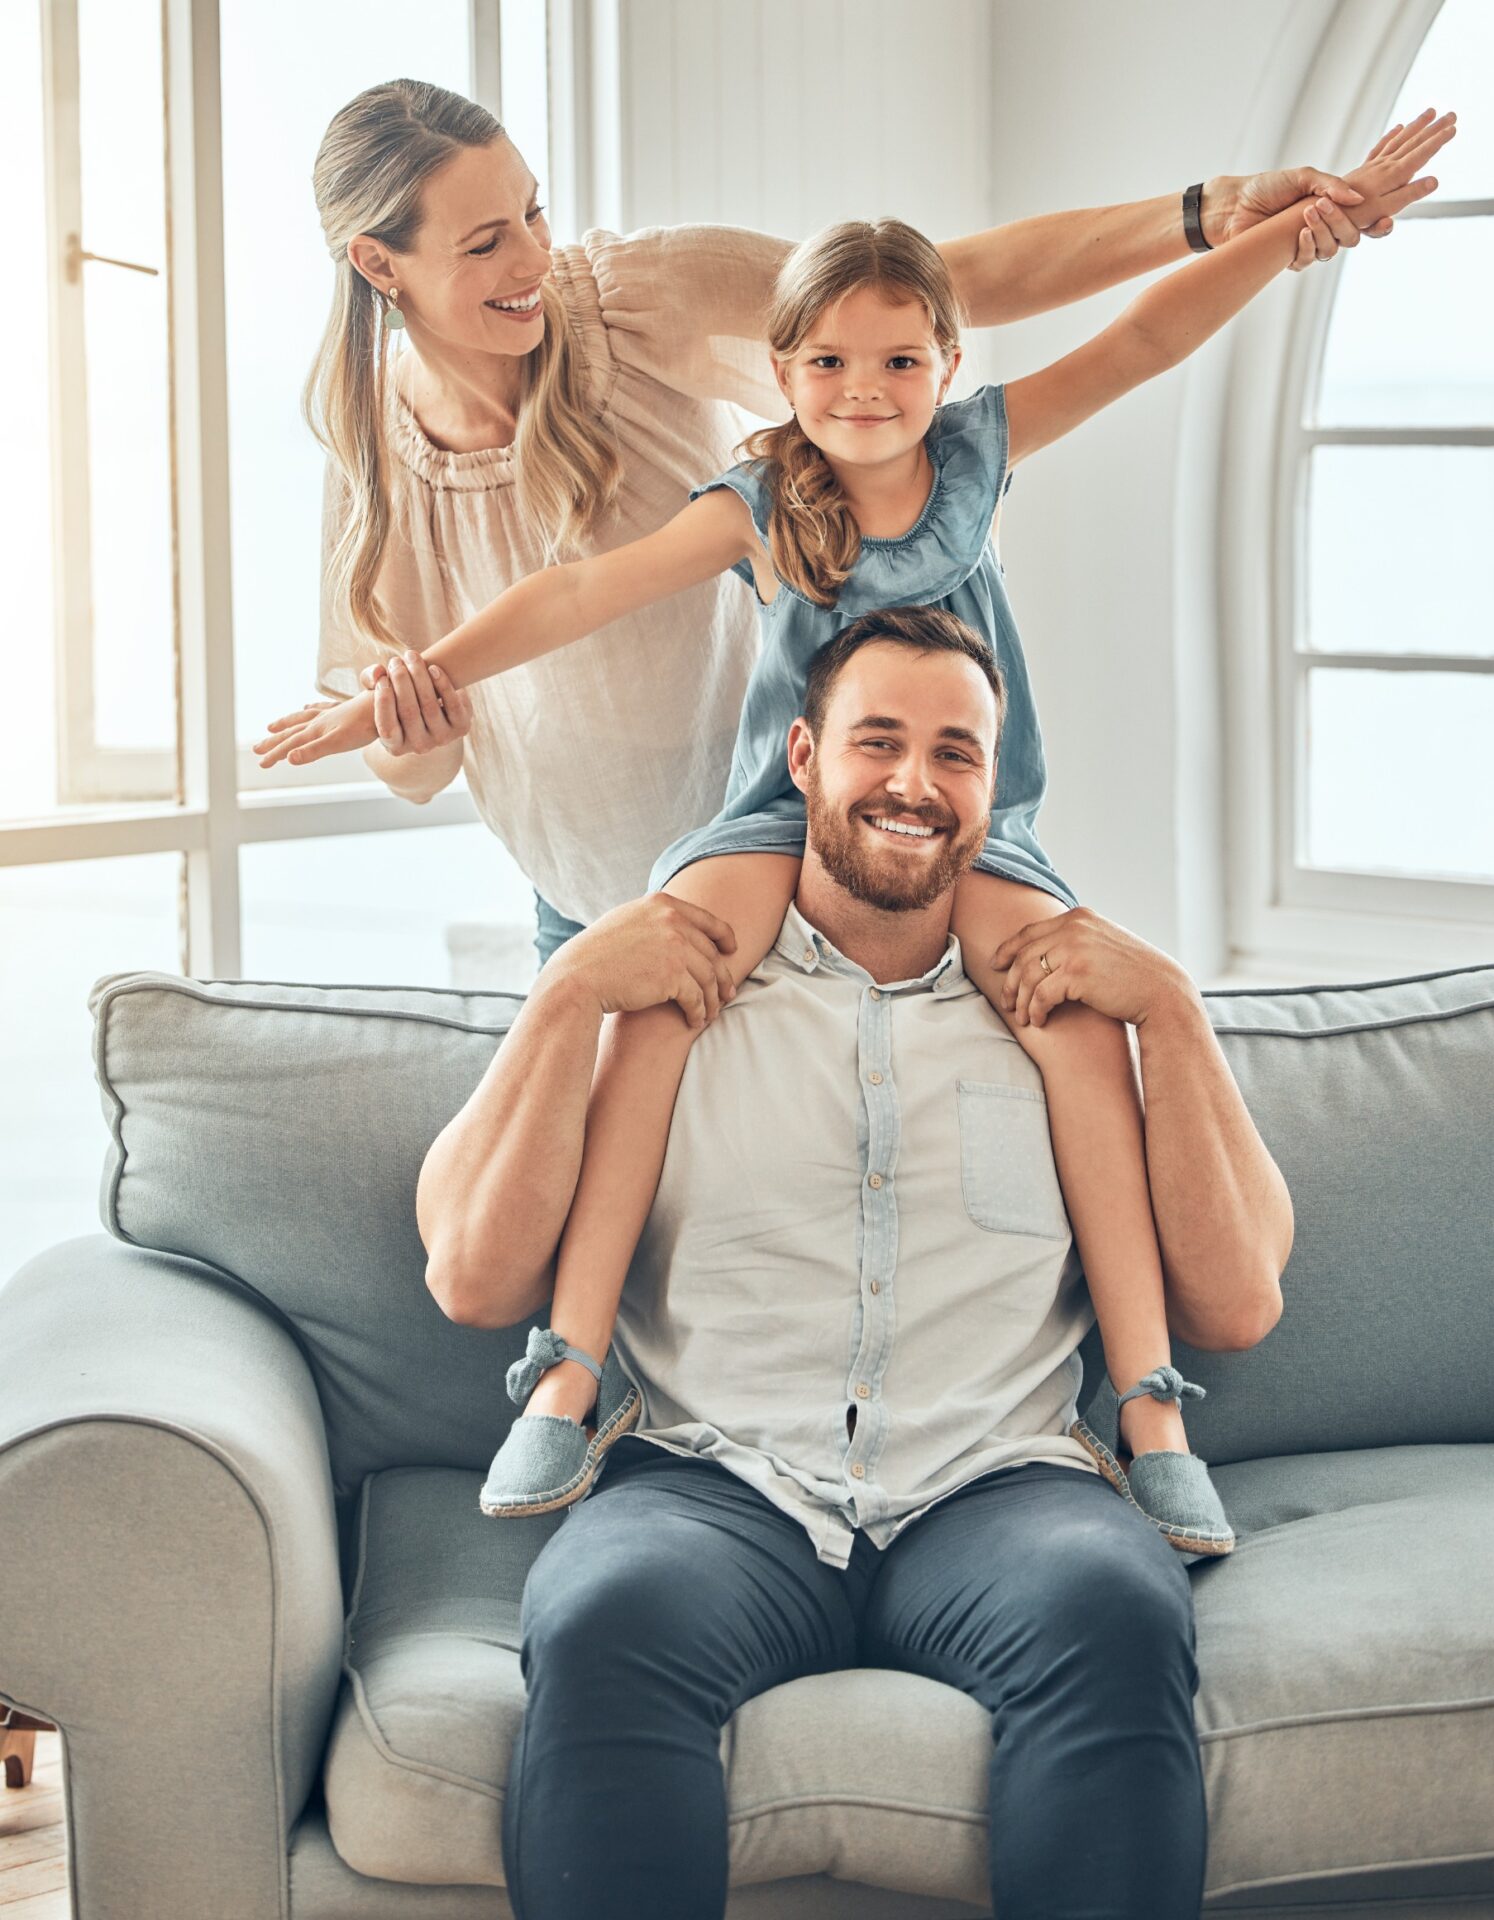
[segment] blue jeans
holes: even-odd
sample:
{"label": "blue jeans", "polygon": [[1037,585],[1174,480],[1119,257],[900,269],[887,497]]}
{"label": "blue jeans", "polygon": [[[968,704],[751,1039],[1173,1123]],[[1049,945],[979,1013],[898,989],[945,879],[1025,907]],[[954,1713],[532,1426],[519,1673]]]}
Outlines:
{"label": "blue jeans", "polygon": [[1045,1462],[990,1473],[931,1509],[881,1552],[860,1532],[844,1571],[820,1562],[803,1527],[715,1461],[672,1454],[630,1437],[610,1451],[603,1477],[536,1557],[522,1595],[521,1658],[527,1704],[509,1775],[502,1834],[508,1892],[519,1920],[594,1920],[598,1914],[647,1915],[650,1920],[710,1920],[726,1912],[729,1832],[719,1732],[742,1702],[797,1677],[857,1665],[925,1674],[974,1696],[993,1716],[989,1771],[990,1900],[999,1920],[1199,1920],[1206,1862],[1206,1801],[1192,1706],[1198,1682],[1191,1588],[1183,1559],[1098,1476]]}
{"label": "blue jeans", "polygon": [[557,948],[574,935],[584,930],[582,925],[563,916],[535,891],[537,926],[535,945],[540,967],[544,965]]}

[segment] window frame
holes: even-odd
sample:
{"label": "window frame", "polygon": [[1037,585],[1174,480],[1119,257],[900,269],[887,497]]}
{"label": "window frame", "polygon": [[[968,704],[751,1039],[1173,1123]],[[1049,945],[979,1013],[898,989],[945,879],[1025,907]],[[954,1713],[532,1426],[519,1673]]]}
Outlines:
{"label": "window frame", "polygon": [[[83,359],[81,281],[67,277],[68,236],[81,233],[77,0],[52,0],[44,7],[42,82],[46,95],[47,231],[51,258],[49,379],[52,383],[53,514],[61,812],[0,824],[0,867],[177,850],[185,856],[182,969],[197,977],[235,977],[241,970],[239,846],[269,841],[432,829],[479,820],[466,788],[449,789],[418,807],[392,794],[363,766],[354,777],[336,763],[265,773],[235,737],[226,331],[222,214],[219,0],[163,0],[172,472],[178,753],[102,750],[94,744],[92,632],[88,616],[89,547],[86,413],[80,402]],[[468,0],[471,95],[497,114],[501,97],[500,0]]]}
{"label": "window frame", "polygon": [[[1353,271],[1350,259],[1323,273],[1300,275],[1291,298],[1259,301],[1242,320],[1229,379],[1220,532],[1220,610],[1228,703],[1227,780],[1231,964],[1242,971],[1279,973],[1284,966],[1442,965],[1482,962],[1494,944],[1494,884],[1310,867],[1299,858],[1299,837],[1305,818],[1307,674],[1316,669],[1489,672],[1494,660],[1463,656],[1323,653],[1305,646],[1308,474],[1312,450],[1319,445],[1494,445],[1494,428],[1329,428],[1304,425],[1320,370],[1338,271]],[[1382,131],[1443,1],[1418,0],[1390,11],[1342,2],[1324,35],[1284,144],[1285,152],[1363,153]],[[1433,202],[1399,218],[1464,218],[1494,210],[1494,201]],[[1262,392],[1274,396],[1270,408],[1257,405]]]}

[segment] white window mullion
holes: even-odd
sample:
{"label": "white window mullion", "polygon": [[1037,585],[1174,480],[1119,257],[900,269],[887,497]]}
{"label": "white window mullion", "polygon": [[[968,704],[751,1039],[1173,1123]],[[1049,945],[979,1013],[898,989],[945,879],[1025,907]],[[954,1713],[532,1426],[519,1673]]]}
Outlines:
{"label": "white window mullion", "polygon": [[94,737],[94,683],[92,653],[92,551],[90,511],[87,392],[82,270],[79,255],[82,220],[78,0],[55,0],[42,10],[51,391],[53,570],[55,620],[57,763],[59,793],[65,799],[76,799],[78,774],[88,761]]}
{"label": "white window mullion", "polygon": [[239,829],[235,738],[226,335],[223,259],[220,72],[217,0],[165,0],[168,199],[171,241],[170,279],[171,409],[176,546],[180,753],[183,801],[207,816],[206,840],[187,854],[187,970],[195,976],[236,976],[240,970]]}
{"label": "white window mullion", "polygon": [[503,0],[470,0],[469,36],[470,40],[470,96],[501,121],[502,75],[500,10]]}

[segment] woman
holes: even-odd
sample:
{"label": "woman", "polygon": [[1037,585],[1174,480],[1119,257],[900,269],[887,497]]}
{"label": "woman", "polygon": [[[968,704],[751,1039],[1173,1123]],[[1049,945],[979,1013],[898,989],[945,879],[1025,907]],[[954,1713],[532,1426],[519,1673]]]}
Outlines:
{"label": "woman", "polygon": [[[380,740],[364,757],[394,792],[424,803],[464,769],[477,808],[537,889],[539,961],[580,925],[643,891],[657,853],[718,811],[757,635],[750,602],[725,575],[554,655],[461,693],[432,679],[414,652],[403,662],[394,639],[427,645],[547,561],[602,551],[656,529],[681,508],[698,476],[729,467],[744,425],[737,406],[777,422],[786,416],[761,335],[766,298],[790,243],[740,228],[701,226],[586,235],[580,244],[553,249],[534,175],[490,113],[460,95],[400,79],[362,92],[331,121],[313,170],[317,202],[337,278],[331,317],[306,390],[307,417],[328,451],[318,689],[339,699],[358,692],[360,670],[387,663],[377,710]],[[989,326],[1062,305],[1187,253],[1181,197],[1169,197],[1018,222],[941,247],[972,325]],[[1294,270],[1358,240],[1342,209],[1360,198],[1343,180],[1306,168],[1205,183],[1192,244],[1224,242],[1309,193],[1325,196],[1306,216]],[[391,332],[404,331],[407,350],[388,354]]]}

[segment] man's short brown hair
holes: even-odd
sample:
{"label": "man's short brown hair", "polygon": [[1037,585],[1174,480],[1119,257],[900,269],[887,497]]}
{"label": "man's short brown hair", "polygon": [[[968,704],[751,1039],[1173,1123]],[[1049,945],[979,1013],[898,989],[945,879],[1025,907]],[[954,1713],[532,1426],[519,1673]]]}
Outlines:
{"label": "man's short brown hair", "polygon": [[802,715],[818,741],[833,684],[843,667],[861,647],[877,641],[904,645],[920,652],[950,651],[964,654],[978,665],[993,690],[996,710],[996,744],[998,748],[1006,705],[1005,681],[990,646],[974,629],[945,609],[927,606],[904,606],[872,611],[858,618],[821,647],[810,662]]}

